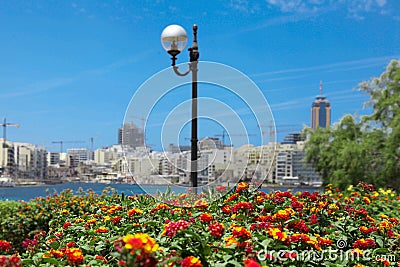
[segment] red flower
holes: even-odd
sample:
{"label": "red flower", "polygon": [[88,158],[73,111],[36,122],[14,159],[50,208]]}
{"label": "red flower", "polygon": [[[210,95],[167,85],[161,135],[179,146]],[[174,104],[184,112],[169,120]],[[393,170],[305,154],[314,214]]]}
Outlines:
{"label": "red flower", "polygon": [[234,193],[236,194],[233,194],[227,198],[224,202],[230,202],[237,199],[239,195],[240,194]]}
{"label": "red flower", "polygon": [[119,223],[122,219],[120,216],[116,216],[112,218],[111,221],[115,224]]}
{"label": "red flower", "polygon": [[0,251],[8,251],[12,248],[10,243],[8,241],[0,240]]}
{"label": "red flower", "polygon": [[261,265],[254,260],[252,259],[247,259],[245,260],[244,261],[245,267],[261,267]]}
{"label": "red flower", "polygon": [[225,205],[221,208],[223,213],[228,214],[231,212],[231,207],[229,205]]}
{"label": "red flower", "polygon": [[192,256],[188,256],[181,262],[181,266],[184,267],[202,267],[201,261],[196,257]]}
{"label": "red flower", "polygon": [[216,190],[218,191],[216,192],[221,192],[227,190],[227,187],[225,186],[218,186]]}
{"label": "red flower", "polygon": [[63,228],[66,229],[72,225],[72,223],[70,222],[66,222],[63,224]]}
{"label": "red flower", "polygon": [[249,211],[253,210],[254,208],[252,203],[248,202],[246,202],[242,201],[238,203],[232,207],[232,211],[233,213],[237,213],[242,210],[244,211],[248,210]]}
{"label": "red flower", "polygon": [[310,223],[313,224],[318,224],[318,216],[316,214],[312,214],[310,217]]}
{"label": "red flower", "polygon": [[66,247],[70,248],[75,246],[75,242],[71,241],[72,242],[68,242],[66,245]]}
{"label": "red flower", "polygon": [[332,244],[332,240],[331,240],[327,238],[319,237],[318,240],[318,245],[321,247],[327,246],[331,246]]}
{"label": "red flower", "polygon": [[361,226],[359,229],[361,233],[365,234],[369,234],[378,230],[377,229],[376,227],[371,227],[369,228],[365,226]]}
{"label": "red flower", "polygon": [[359,239],[354,242],[352,246],[353,248],[366,249],[375,247],[375,243],[372,239],[368,238],[364,239]]}
{"label": "red flower", "polygon": [[234,237],[236,238],[249,239],[251,238],[251,234],[245,227],[239,226],[234,226],[232,232]]}
{"label": "red flower", "polygon": [[288,224],[288,228],[291,229],[296,229],[303,233],[308,233],[309,231],[309,227],[306,225],[304,220],[299,220],[301,221],[292,222]]}
{"label": "red flower", "polygon": [[221,223],[217,222],[214,223],[209,225],[209,230],[211,234],[214,238],[219,238],[223,235],[225,230],[223,225]]}
{"label": "red flower", "polygon": [[204,213],[199,217],[200,221],[207,223],[211,222],[213,220],[213,216],[211,214],[207,213]]}
{"label": "red flower", "polygon": [[97,260],[101,260],[106,263],[107,261],[104,257],[100,255],[96,255],[95,258]]}
{"label": "red flower", "polygon": [[179,230],[183,230],[189,227],[189,222],[184,220],[180,220],[176,222],[170,222],[164,225],[164,230],[162,234],[163,235],[165,236],[166,234],[169,238],[173,238],[176,235]]}
{"label": "red flower", "polygon": [[22,267],[22,263],[20,257],[16,255],[12,255],[8,257],[4,255],[0,255],[0,266],[11,267]]}

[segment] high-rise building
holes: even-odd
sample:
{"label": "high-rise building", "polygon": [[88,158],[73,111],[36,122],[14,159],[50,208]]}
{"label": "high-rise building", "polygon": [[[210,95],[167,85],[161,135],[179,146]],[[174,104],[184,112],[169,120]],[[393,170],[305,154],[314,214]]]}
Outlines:
{"label": "high-rise building", "polygon": [[143,129],[138,128],[133,122],[131,122],[123,125],[123,127],[118,129],[118,144],[121,144],[125,146],[129,146],[134,148],[139,147],[143,147],[144,145],[144,134]]}
{"label": "high-rise building", "polygon": [[320,93],[312,104],[311,113],[311,128],[315,130],[315,129],[320,128],[328,128],[330,124],[330,116],[331,111],[330,102],[323,96],[322,91],[322,80],[320,83]]}

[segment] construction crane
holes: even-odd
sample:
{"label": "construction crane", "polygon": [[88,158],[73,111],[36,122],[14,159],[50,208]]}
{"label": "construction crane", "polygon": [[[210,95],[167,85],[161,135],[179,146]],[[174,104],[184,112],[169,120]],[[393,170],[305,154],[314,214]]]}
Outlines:
{"label": "construction crane", "polygon": [[63,144],[70,143],[85,143],[85,141],[54,141],[51,143],[56,144],[60,144],[60,153],[64,152],[63,151]]}
{"label": "construction crane", "polygon": [[226,147],[225,146],[225,136],[247,136],[245,137],[252,136],[258,136],[255,134],[229,134],[224,130],[223,129],[222,134],[214,134],[214,136],[221,136],[222,138],[222,146]]}
{"label": "construction crane", "polygon": [[[288,132],[299,131],[299,124],[289,124],[275,125],[275,129],[274,130],[273,125],[271,122],[271,125],[259,125],[259,129],[268,127],[269,129],[269,131],[262,131],[262,135],[269,134],[267,133],[272,134]],[[292,128],[287,128],[290,127]]]}
{"label": "construction crane", "polygon": [[[3,128],[3,142],[2,146],[3,150],[2,161],[2,165],[3,175],[5,172],[6,167],[5,164],[5,160],[6,142],[6,131],[7,127],[13,126],[14,127],[19,128],[19,124],[11,123],[7,123],[6,118],[4,118],[4,120],[2,124],[1,125]],[[8,165],[8,162],[7,163]]]}

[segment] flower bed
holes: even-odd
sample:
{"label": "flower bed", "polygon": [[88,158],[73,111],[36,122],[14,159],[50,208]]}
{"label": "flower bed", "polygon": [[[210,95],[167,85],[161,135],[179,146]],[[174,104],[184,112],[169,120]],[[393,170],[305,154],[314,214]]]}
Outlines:
{"label": "flower bed", "polygon": [[[217,199],[200,200],[192,207],[178,207],[163,203],[147,195],[126,196],[108,192],[98,195],[90,191],[73,195],[70,190],[57,195],[12,205],[13,215],[1,219],[0,254],[0,266],[89,266],[277,266],[400,266],[400,234],[399,218],[400,196],[389,190],[375,190],[371,185],[361,184],[342,192],[328,187],[324,193],[304,193],[279,192],[263,193],[244,183],[240,183],[233,192],[220,192]],[[182,204],[189,195],[181,195],[176,197]]]}

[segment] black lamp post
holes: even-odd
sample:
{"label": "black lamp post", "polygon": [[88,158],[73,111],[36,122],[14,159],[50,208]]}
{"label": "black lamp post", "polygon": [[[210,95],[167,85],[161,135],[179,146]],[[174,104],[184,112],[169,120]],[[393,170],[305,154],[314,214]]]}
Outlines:
{"label": "black lamp post", "polygon": [[177,66],[175,64],[177,58],[176,57],[185,47],[188,39],[186,32],[180,25],[170,25],[163,30],[161,37],[162,46],[172,57],[172,64],[174,72],[179,76],[185,76],[192,72],[192,107],[191,130],[191,183],[195,193],[197,193],[198,180],[197,173],[197,159],[198,161],[197,146],[198,139],[197,132],[197,77],[198,69],[197,69],[199,54],[197,40],[197,26],[196,23],[193,27],[193,45],[188,49],[190,58],[189,69],[184,73],[180,73]]}

